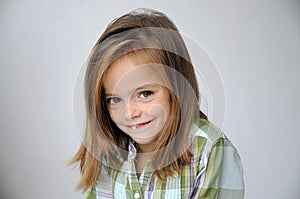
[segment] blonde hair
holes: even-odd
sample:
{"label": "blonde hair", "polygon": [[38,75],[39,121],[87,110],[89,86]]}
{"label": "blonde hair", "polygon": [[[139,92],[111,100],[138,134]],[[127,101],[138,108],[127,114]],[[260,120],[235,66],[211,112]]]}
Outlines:
{"label": "blonde hair", "polygon": [[82,145],[79,150],[70,161],[70,165],[79,161],[82,177],[77,188],[85,190],[90,187],[95,187],[100,171],[100,166],[103,160],[107,161],[114,168],[120,168],[123,161],[127,159],[126,153],[129,142],[131,138],[117,127],[111,119],[108,112],[104,98],[104,94],[102,78],[106,70],[114,61],[122,56],[129,56],[136,62],[142,64],[148,64],[150,63],[163,65],[163,73],[158,73],[161,75],[170,91],[170,114],[168,119],[162,130],[165,134],[160,133],[153,150],[158,152],[152,163],[158,168],[155,173],[161,181],[166,176],[173,176],[175,172],[179,173],[182,166],[190,163],[191,152],[187,146],[189,126],[199,117],[208,119],[199,109],[199,92],[195,73],[187,49],[181,36],[173,22],[164,14],[153,10],[146,9],[135,11],[124,15],[110,23],[95,45],[90,56],[85,76],[86,129]]}

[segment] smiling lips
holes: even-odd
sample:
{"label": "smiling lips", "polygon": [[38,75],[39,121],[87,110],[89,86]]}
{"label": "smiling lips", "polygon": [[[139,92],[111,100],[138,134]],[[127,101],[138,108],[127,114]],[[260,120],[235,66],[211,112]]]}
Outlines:
{"label": "smiling lips", "polygon": [[133,130],[141,128],[147,126],[152,122],[150,121],[142,123],[141,123],[134,125],[128,125],[128,128],[133,129]]}

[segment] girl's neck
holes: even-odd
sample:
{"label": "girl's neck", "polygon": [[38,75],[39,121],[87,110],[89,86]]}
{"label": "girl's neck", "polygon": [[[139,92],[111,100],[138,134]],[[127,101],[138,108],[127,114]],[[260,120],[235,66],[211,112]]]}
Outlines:
{"label": "girl's neck", "polygon": [[136,173],[139,180],[141,174],[145,168],[145,165],[146,167],[148,161],[151,159],[152,155],[152,153],[149,153],[151,152],[150,149],[142,147],[142,150],[146,150],[147,151],[149,150],[149,152],[142,151],[141,150],[139,146],[137,146],[138,153],[137,154],[135,161]]}
{"label": "girl's neck", "polygon": [[138,153],[149,153],[153,152],[154,148],[154,143],[150,142],[152,143],[144,144],[138,144],[137,142],[136,146]]}

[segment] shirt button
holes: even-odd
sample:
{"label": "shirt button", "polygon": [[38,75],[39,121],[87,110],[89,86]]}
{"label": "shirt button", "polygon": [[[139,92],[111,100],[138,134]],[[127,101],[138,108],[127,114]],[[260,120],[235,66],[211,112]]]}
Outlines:
{"label": "shirt button", "polygon": [[134,198],[137,199],[141,196],[140,195],[137,191],[134,195]]}

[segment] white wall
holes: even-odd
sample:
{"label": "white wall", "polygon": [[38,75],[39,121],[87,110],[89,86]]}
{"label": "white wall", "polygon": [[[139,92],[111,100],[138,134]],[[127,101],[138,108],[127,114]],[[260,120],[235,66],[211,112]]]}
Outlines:
{"label": "white wall", "polygon": [[79,177],[79,170],[66,167],[66,163],[79,147],[80,142],[73,123],[72,97],[75,80],[78,72],[88,55],[90,50],[108,23],[113,19],[137,7],[150,7],[164,12],[174,20],[182,32],[203,46],[217,66],[224,83],[226,98],[226,114],[224,130],[239,150],[244,165],[246,186],[246,198],[270,198],[275,199],[299,197],[300,176],[298,170],[300,166],[300,146],[298,142],[300,137],[296,126],[300,119],[299,93],[300,35],[300,2],[289,0],[208,1],[138,0],[99,1],[95,0],[83,1],[76,0],[54,1],[29,0],[25,1],[9,0],[1,0],[0,5],[0,84],[1,90],[0,133],[0,196],[7,199],[26,198],[84,198],[83,194],[74,190]]}

